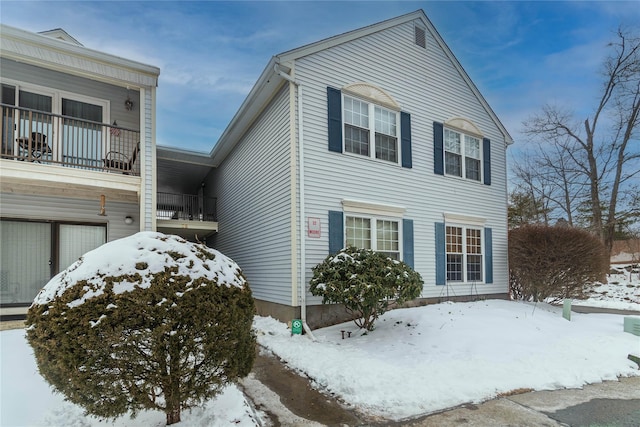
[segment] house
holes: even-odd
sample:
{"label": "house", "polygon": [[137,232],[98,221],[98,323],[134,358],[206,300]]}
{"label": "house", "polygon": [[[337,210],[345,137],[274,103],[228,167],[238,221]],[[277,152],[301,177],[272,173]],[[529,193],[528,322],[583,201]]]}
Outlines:
{"label": "house", "polygon": [[206,242],[236,260],[249,280],[259,313],[287,321],[300,317],[313,328],[343,320],[344,310],[338,306],[325,306],[307,291],[312,267],[346,245],[371,248],[408,263],[421,273],[425,283],[421,302],[457,299],[504,297],[508,294],[506,149],[512,142],[510,135],[422,10],[274,55],[210,154],[212,169],[203,182],[204,195],[216,199],[219,230]]}
{"label": "house", "polygon": [[157,230],[204,242],[236,260],[249,280],[259,313],[287,321],[298,317],[313,328],[344,320],[344,309],[336,305],[325,306],[307,291],[312,267],[347,245],[370,248],[410,264],[426,281],[420,302],[508,296],[506,150],[513,140],[422,10],[417,11],[276,55],[270,61],[210,154],[155,146],[155,96],[159,69],[88,49],[60,29],[37,35],[5,26],[1,27],[2,145],[0,153],[1,317],[24,312],[35,294],[46,281],[86,251],[102,243],[142,230]]}
{"label": "house", "polygon": [[37,34],[2,25],[0,29],[0,82],[2,87],[0,165],[0,313],[3,319],[24,315],[37,292],[54,275],[68,266],[85,252],[111,240],[156,227],[155,110],[158,68],[86,48],[62,29]]}

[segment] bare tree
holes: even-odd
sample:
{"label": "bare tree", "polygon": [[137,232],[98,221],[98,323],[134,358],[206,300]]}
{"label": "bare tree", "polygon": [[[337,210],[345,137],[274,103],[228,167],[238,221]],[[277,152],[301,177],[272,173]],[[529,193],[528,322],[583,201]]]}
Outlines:
{"label": "bare tree", "polygon": [[586,197],[585,192],[587,181],[575,163],[567,153],[573,147],[566,141],[555,140],[536,145],[527,152],[526,158],[514,161],[512,168],[515,178],[515,193],[526,193],[536,206],[540,208],[538,212],[542,217],[533,222],[549,224],[562,219],[570,226],[574,226],[574,218],[581,201]]}
{"label": "bare tree", "polygon": [[640,174],[640,149],[638,141],[638,131],[640,123],[640,37],[618,29],[616,41],[610,44],[610,53],[604,62],[602,93],[592,116],[584,119],[583,124],[571,113],[557,106],[543,106],[542,111],[524,122],[525,134],[540,141],[552,141],[556,147],[586,180],[588,187],[588,201],[590,212],[590,224],[592,231],[598,235],[610,252],[612,246],[616,224],[620,217],[619,207],[623,189],[631,178]]}

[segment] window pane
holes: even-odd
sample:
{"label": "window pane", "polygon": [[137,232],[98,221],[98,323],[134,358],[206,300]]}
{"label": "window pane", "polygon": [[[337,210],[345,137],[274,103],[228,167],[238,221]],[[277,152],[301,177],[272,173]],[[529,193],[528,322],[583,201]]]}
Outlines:
{"label": "window pane", "polygon": [[350,217],[346,217],[346,244],[347,246],[351,245],[362,249],[371,249],[371,228],[370,219],[366,218]]}
{"label": "window pane", "polygon": [[458,227],[448,226],[446,228],[446,249],[447,253],[462,253],[462,228]]}
{"label": "window pane", "polygon": [[473,229],[469,228],[467,231],[467,254],[481,254],[481,247],[482,249],[481,240],[481,230],[477,229]]}
{"label": "window pane", "polygon": [[52,98],[49,96],[33,93],[25,91],[19,91],[19,106],[31,109],[36,110],[47,112],[52,112]]}
{"label": "window pane", "polygon": [[480,139],[466,135],[465,136],[465,157],[471,157],[475,159],[480,159]]}
{"label": "window pane", "polygon": [[101,106],[73,100],[66,99],[62,98],[62,115],[97,122],[102,122],[102,108]]}
{"label": "window pane", "polygon": [[377,231],[376,235],[377,239],[377,251],[399,251],[399,239],[398,222],[385,220],[376,220]]}
{"label": "window pane", "polygon": [[467,255],[467,281],[482,281],[482,255]]}
{"label": "window pane", "polygon": [[101,226],[61,224],[59,230],[59,244],[60,250],[58,267],[60,271],[64,270],[77,260],[81,256],[87,252],[100,246],[106,242],[106,228]]}
{"label": "window pane", "polygon": [[462,175],[462,170],[461,163],[462,159],[461,155],[456,154],[448,152],[445,152],[445,166],[446,174],[453,175],[461,177]]}
{"label": "window pane", "polygon": [[452,254],[447,254],[447,281],[462,281],[462,255]]}
{"label": "window pane", "polygon": [[479,229],[468,228],[466,231],[466,242],[467,264],[466,266],[467,270],[467,281],[478,281],[482,280],[482,251],[481,230]]}
{"label": "window pane", "polygon": [[19,303],[31,303],[39,291],[51,278],[51,268],[49,264],[51,260],[51,224],[45,223],[10,221],[0,220],[0,303],[4,304]]}
{"label": "window pane", "polygon": [[2,103],[10,105],[15,105],[15,87],[13,86],[2,84]]}
{"label": "window pane", "polygon": [[398,154],[397,145],[397,138],[392,137],[376,133],[375,138],[375,144],[376,158],[379,159],[397,163]]}
{"label": "window pane", "polygon": [[354,125],[359,127],[368,129],[369,127],[368,109],[369,107],[367,103],[360,101],[356,99],[344,96],[344,117],[345,123]]}
{"label": "window pane", "polygon": [[447,281],[462,281],[463,268],[462,263],[463,256],[462,253],[463,249],[462,236],[462,228],[460,227],[446,226],[446,241],[447,263]]}
{"label": "window pane", "polygon": [[458,154],[461,154],[460,134],[446,129],[444,131],[444,137],[445,151]]}
{"label": "window pane", "polygon": [[375,105],[375,132],[383,133],[390,136],[396,136],[396,121],[397,113],[382,108]]}
{"label": "window pane", "polygon": [[472,180],[480,181],[480,160],[475,159],[466,157],[465,160],[465,177]]}
{"label": "window pane", "polygon": [[367,156],[369,156],[369,131],[365,129],[358,128],[347,124],[345,124],[345,151],[356,154]]}

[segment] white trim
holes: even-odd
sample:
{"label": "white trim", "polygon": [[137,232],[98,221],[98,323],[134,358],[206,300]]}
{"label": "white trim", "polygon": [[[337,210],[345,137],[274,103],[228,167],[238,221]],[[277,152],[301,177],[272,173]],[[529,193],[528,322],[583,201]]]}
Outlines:
{"label": "white trim", "polygon": [[[454,285],[485,284],[486,279],[485,262],[486,258],[485,237],[485,231],[483,227],[477,224],[463,223],[445,223],[445,278],[447,285]],[[462,252],[447,252],[447,227],[458,228],[462,230],[462,244],[461,246]],[[461,272],[462,280],[448,280],[448,268],[447,255],[462,255],[461,264],[462,268]],[[480,264],[481,279],[477,280],[468,280],[469,264],[469,255],[480,255],[481,259]],[[480,232],[480,254],[469,254],[467,250],[468,248],[469,230],[474,230]]]}
{"label": "white trim", "polygon": [[[446,124],[443,126],[443,163],[445,176],[462,179],[468,182],[484,183],[484,170],[485,166],[484,155],[484,138],[469,132],[464,132],[456,128],[453,128]],[[461,175],[458,175],[447,172],[447,153],[449,153],[460,156],[461,160],[460,169]],[[459,135],[460,153],[455,153],[451,151],[447,150],[447,145],[445,135],[447,131]],[[466,136],[467,137],[479,140],[479,158],[473,157],[467,154]],[[466,160],[467,158],[479,161],[478,175],[479,179],[475,179],[468,177]]]}
{"label": "white trim", "polygon": [[403,218],[406,208],[401,206],[381,204],[372,202],[343,199],[342,204],[344,213],[354,213],[395,218]]}
{"label": "white trim", "polygon": [[4,57],[50,69],[57,70],[71,74],[86,76],[103,81],[116,82],[122,85],[157,87],[160,71],[157,67],[126,59],[80,46],[45,35],[30,32],[2,24],[0,24],[0,50]]}
{"label": "white trim", "polygon": [[477,137],[483,139],[484,135],[477,125],[475,125],[472,121],[465,118],[459,117],[455,117],[448,120],[444,123],[445,127],[449,127],[453,130],[456,130],[460,133],[465,133],[469,135]]}
{"label": "white trim", "polygon": [[[341,112],[342,146],[342,153],[360,158],[364,158],[385,163],[386,164],[401,166],[402,160],[402,145],[401,138],[402,134],[400,110],[389,108],[386,104],[382,104],[378,101],[371,98],[365,98],[360,95],[354,95],[354,92],[345,92],[341,89]],[[395,114],[396,120],[396,154],[397,158],[395,162],[381,158],[377,158],[376,153],[376,146],[375,111],[376,106]],[[366,129],[369,133],[369,155],[364,155],[346,150],[346,138],[345,125],[352,126],[361,129]],[[367,103],[368,127],[366,128],[351,124],[347,124],[345,120],[345,96],[357,101]],[[395,137],[391,135],[381,133],[384,136]]]}
{"label": "white trim", "polygon": [[467,215],[461,214],[444,212],[443,215],[445,224],[458,224],[476,226],[480,227],[484,227],[486,222],[486,218]]}
{"label": "white trim", "polygon": [[347,217],[365,219],[369,220],[370,239],[371,246],[370,250],[377,252],[388,253],[397,251],[386,251],[378,249],[378,242],[377,238],[378,226],[378,221],[386,221],[395,222],[398,226],[398,260],[404,260],[404,255],[403,251],[404,247],[404,235],[403,222],[401,218],[387,215],[366,214],[344,211],[343,214],[344,219],[343,224],[343,246],[347,247]]}
{"label": "white trim", "polygon": [[384,90],[372,84],[365,82],[357,82],[345,86],[340,90],[350,95],[361,98],[371,103],[377,104],[391,110],[398,112],[402,109],[400,106],[391,95]]}

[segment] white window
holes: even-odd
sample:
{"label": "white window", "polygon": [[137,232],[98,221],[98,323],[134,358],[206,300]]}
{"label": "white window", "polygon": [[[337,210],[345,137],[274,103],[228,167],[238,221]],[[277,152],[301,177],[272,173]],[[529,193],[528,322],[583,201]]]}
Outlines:
{"label": "white window", "polygon": [[483,280],[483,275],[482,230],[478,228],[459,226],[448,226],[446,228],[446,271],[447,281],[452,282],[478,282]]}
{"label": "white window", "polygon": [[476,181],[481,181],[481,140],[476,137],[461,133],[448,129],[444,129],[445,172],[448,175],[452,175]]}
{"label": "white window", "polygon": [[[344,148],[346,152],[391,162],[398,163],[400,158],[398,141],[399,127],[399,113],[392,110],[345,95],[343,104],[344,142]],[[373,141],[374,147],[370,147]]]}
{"label": "white window", "polygon": [[371,249],[383,253],[389,257],[398,260],[400,259],[400,235],[399,222],[395,220],[375,218],[371,217],[346,216],[345,226],[346,246],[353,246],[364,249]]}

